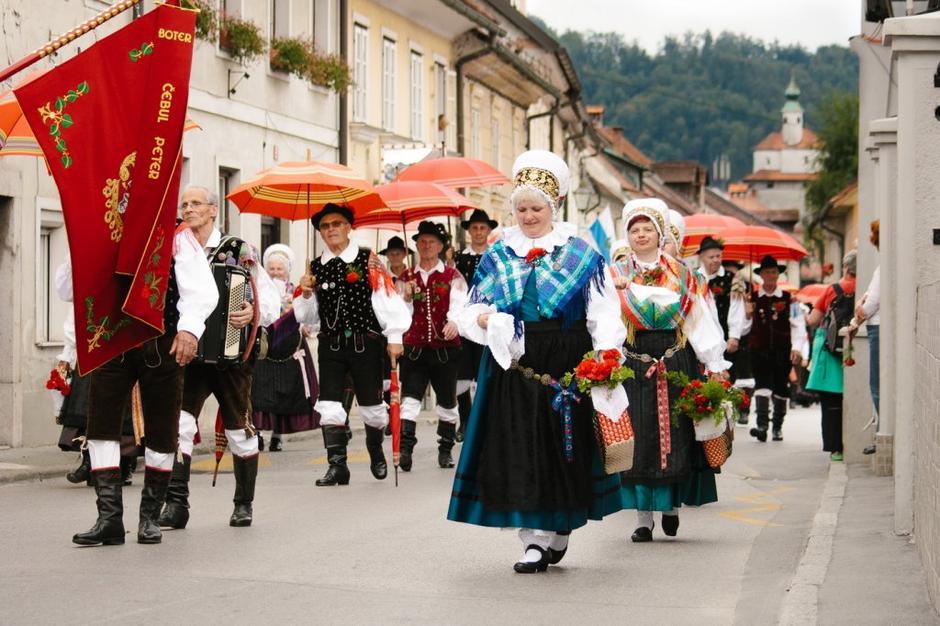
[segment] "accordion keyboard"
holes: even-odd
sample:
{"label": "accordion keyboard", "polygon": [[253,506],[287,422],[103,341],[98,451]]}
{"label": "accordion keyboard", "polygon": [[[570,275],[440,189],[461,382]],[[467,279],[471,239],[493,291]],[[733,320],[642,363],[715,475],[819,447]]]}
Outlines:
{"label": "accordion keyboard", "polygon": [[[229,314],[241,309],[243,303],[246,299],[246,292],[247,284],[245,276],[237,274],[231,274],[230,295],[228,304]],[[242,331],[233,327],[229,324],[226,324],[226,335],[224,345],[224,358],[235,358],[239,356],[241,350],[240,341]]]}

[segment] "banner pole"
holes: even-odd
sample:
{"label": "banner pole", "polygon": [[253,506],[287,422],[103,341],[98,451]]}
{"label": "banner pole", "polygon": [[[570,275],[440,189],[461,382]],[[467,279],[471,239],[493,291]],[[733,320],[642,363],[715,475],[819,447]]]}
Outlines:
{"label": "banner pole", "polygon": [[43,58],[51,54],[80,36],[94,29],[142,1],[140,0],[123,0],[112,7],[100,13],[56,38],[27,56],[6,68],[0,72],[0,83]]}

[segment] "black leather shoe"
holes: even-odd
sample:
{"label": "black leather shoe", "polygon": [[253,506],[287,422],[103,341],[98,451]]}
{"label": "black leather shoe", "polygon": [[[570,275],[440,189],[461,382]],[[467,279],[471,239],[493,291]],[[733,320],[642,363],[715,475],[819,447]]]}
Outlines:
{"label": "black leather shoe", "polygon": [[348,485],[350,480],[350,472],[347,465],[347,429],[343,426],[326,426],[322,428],[329,466],[324,476],[316,481],[316,486]]}
{"label": "black leather shoe", "polygon": [[171,476],[171,472],[146,468],[144,478],[144,485],[141,496],[138,532],[138,544],[158,544],[162,542],[162,533],[158,521],[165,499],[168,486]]}
{"label": "black leather shoe", "polygon": [[233,500],[234,508],[229,524],[233,527],[247,527],[252,525],[252,505],[255,489],[259,455],[256,454],[247,458],[233,456],[233,472],[237,483]]}
{"label": "black leather shoe", "polygon": [[263,436],[259,431],[257,435],[258,437],[258,443],[259,451],[264,451],[264,440]]}
{"label": "black leather shoe", "polygon": [[679,515],[669,515],[663,514],[661,523],[663,531],[665,535],[672,537],[676,536],[679,525]]}
{"label": "black leather shoe", "polygon": [[783,441],[782,429],[773,429],[772,434],[772,440],[775,441]]}
{"label": "black leather shoe", "polygon": [[410,472],[412,468],[412,456],[414,447],[417,441],[416,434],[416,423],[410,420],[402,420],[401,425],[400,450],[399,467],[406,472]]}
{"label": "black leather shoe", "polygon": [[766,429],[756,428],[751,428],[749,432],[751,436],[755,437],[758,441],[762,442],[766,442],[767,438],[767,433]]}
{"label": "black leather shoe", "polygon": [[82,460],[79,466],[74,470],[66,474],[66,478],[68,482],[75,484],[86,482],[89,486],[93,486],[91,479],[91,470],[90,457],[87,450],[82,450]]}
{"label": "black leather shoe", "polygon": [[451,452],[455,444],[456,430],[456,424],[443,422],[439,422],[437,429],[439,449],[438,454],[438,463],[440,468],[453,468],[455,464]]}
{"label": "black leather shoe", "polygon": [[[567,542],[565,547],[560,549],[549,548],[549,565],[556,565],[562,560],[566,553],[567,549]],[[559,531],[555,534],[562,536],[569,536],[571,531]]]}
{"label": "black leather shoe", "polygon": [[272,436],[269,446],[269,452],[277,452],[282,451],[282,443],[281,438],[276,436]]}
{"label": "black leather shoe", "polygon": [[374,427],[366,426],[366,443],[367,449],[370,459],[370,470],[374,478],[381,481],[387,477],[387,462],[384,455],[383,446],[384,434],[383,429]]}
{"label": "black leather shoe", "polygon": [[631,541],[635,543],[647,542],[651,542],[653,539],[652,532],[652,528],[648,528],[644,526],[636,528],[636,529],[631,536]]}
{"label": "black leather shoe", "polygon": [[514,564],[514,571],[518,573],[524,573],[526,574],[546,571],[550,562],[549,552],[536,545],[530,545],[526,547],[526,552],[533,549],[538,551],[541,555],[539,561],[535,562],[520,561]]}
{"label": "black leather shoe", "polygon": [[187,455],[182,455],[182,461],[175,460],[165,499],[165,505],[157,523],[163,528],[184,529],[190,516],[188,499],[191,462],[191,457]]}

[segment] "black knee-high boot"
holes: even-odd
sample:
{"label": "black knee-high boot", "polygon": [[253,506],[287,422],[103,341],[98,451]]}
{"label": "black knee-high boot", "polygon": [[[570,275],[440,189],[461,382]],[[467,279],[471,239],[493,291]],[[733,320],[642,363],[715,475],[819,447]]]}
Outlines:
{"label": "black knee-high boot", "polygon": [[175,460],[169,484],[167,488],[165,506],[158,520],[159,526],[176,529],[184,529],[189,520],[189,502],[188,504],[191,461],[190,455],[182,455],[182,460]]}
{"label": "black knee-high boot", "polygon": [[236,484],[235,492],[233,500],[234,508],[229,524],[234,527],[246,527],[251,525],[253,513],[252,506],[258,469],[258,453],[246,458],[233,455],[233,468]]}
{"label": "black knee-high boot", "polygon": [[114,468],[101,470],[94,472],[94,485],[97,497],[96,505],[98,513],[98,517],[93,527],[86,532],[74,534],[72,541],[79,545],[110,545],[125,544],[125,531],[123,523],[122,481],[120,469]]}
{"label": "black knee-high boot", "polygon": [[343,426],[324,426],[322,429],[329,467],[324,476],[316,481],[316,486],[348,485],[350,478],[350,474],[347,464],[347,444],[348,440],[347,429]]}
{"label": "black knee-high boot", "polygon": [[416,424],[414,421],[402,419],[401,424],[400,451],[399,466],[403,471],[408,472],[412,469],[412,456],[414,448],[417,442],[416,433]]}
{"label": "black knee-high boot", "polygon": [[750,429],[750,434],[762,442],[766,442],[770,411],[770,398],[762,395],[758,395],[754,397],[754,401],[757,427]]}
{"label": "black knee-high boot", "polygon": [[370,470],[375,478],[381,480],[386,478],[387,474],[387,464],[383,449],[384,434],[383,429],[365,425],[367,450],[370,457]]}
{"label": "black knee-high boot", "polygon": [[440,468],[450,468],[454,467],[454,462],[451,453],[455,443],[456,428],[456,424],[440,421],[439,420],[437,429],[439,450],[438,455],[438,463]]}
{"label": "black knee-high boot", "polygon": [[470,391],[468,390],[457,397],[458,402],[459,424],[455,440],[458,442],[462,442],[464,437],[472,405],[472,400]]}
{"label": "black knee-high boot", "polygon": [[782,427],[788,407],[788,399],[774,396],[773,402],[772,432],[774,441],[783,441],[782,431]]}
{"label": "black knee-high boot", "polygon": [[88,450],[82,450],[82,459],[80,465],[74,470],[66,474],[66,478],[70,483],[77,484],[85,481],[88,486],[93,486],[90,460],[90,456]]}
{"label": "black knee-high boot", "polygon": [[145,544],[156,544],[162,542],[162,533],[158,521],[165,499],[168,486],[171,476],[171,471],[161,471],[149,467],[145,468],[144,483],[140,505],[140,513],[138,531],[138,543]]}

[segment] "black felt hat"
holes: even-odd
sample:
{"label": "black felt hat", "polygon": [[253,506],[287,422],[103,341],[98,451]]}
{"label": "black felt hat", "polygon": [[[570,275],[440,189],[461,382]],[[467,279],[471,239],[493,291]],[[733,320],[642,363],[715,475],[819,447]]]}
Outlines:
{"label": "black felt hat", "polygon": [[418,232],[412,236],[412,240],[416,242],[421,235],[432,235],[438,238],[445,247],[449,243],[450,237],[442,224],[437,223],[425,220],[421,222],[418,227]]}
{"label": "black felt hat", "polygon": [[465,230],[469,229],[471,224],[477,222],[487,224],[491,229],[495,229],[498,225],[498,222],[489,218],[488,214],[484,211],[480,209],[475,209],[467,220],[461,221],[461,227]]}
{"label": "black felt hat", "polygon": [[699,248],[697,254],[701,254],[708,250],[715,249],[724,250],[724,244],[719,240],[710,236],[705,236],[702,240]]}
{"label": "black felt hat", "polygon": [[328,203],[318,212],[311,216],[311,222],[314,228],[318,230],[321,221],[326,215],[333,214],[337,214],[343,216],[352,226],[354,223],[354,217],[353,213],[348,207],[332,203]]}
{"label": "black felt hat", "polygon": [[768,269],[776,269],[782,273],[786,271],[786,266],[778,263],[775,258],[770,255],[765,255],[761,260],[758,269],[758,273]]}
{"label": "black felt hat", "polygon": [[401,250],[405,252],[410,252],[402,238],[397,236],[392,236],[388,241],[385,249],[379,251],[378,254],[382,255],[386,255],[389,251],[396,250]]}

